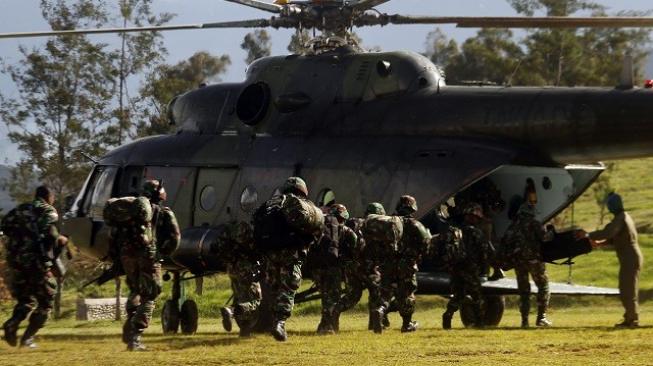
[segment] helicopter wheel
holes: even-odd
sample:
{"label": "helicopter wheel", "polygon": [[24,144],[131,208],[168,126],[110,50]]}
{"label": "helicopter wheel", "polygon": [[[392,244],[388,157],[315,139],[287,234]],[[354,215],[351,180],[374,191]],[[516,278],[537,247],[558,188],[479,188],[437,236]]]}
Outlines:
{"label": "helicopter wheel", "polygon": [[161,315],[161,322],[164,334],[177,334],[180,322],[180,313],[177,301],[171,300],[167,300],[164,304]]}
{"label": "helicopter wheel", "polygon": [[198,326],[198,308],[196,302],[192,300],[186,300],[182,305],[180,315],[181,330],[183,334],[190,335],[196,333]]}
{"label": "helicopter wheel", "polygon": [[[489,296],[485,297],[483,305],[484,311],[484,326],[495,327],[499,325],[505,309],[505,300],[504,296],[496,296]],[[464,326],[468,327],[474,324],[474,317],[472,309],[469,304],[462,304],[460,311],[461,320]]]}

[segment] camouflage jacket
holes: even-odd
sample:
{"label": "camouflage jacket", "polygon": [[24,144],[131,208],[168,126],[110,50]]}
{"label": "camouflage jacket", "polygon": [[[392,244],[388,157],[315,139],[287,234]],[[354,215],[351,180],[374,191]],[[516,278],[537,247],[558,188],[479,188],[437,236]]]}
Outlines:
{"label": "camouflage jacket", "polygon": [[260,259],[260,255],[256,253],[254,246],[253,229],[251,225],[245,222],[238,222],[235,221],[225,224],[223,233],[221,233],[217,243],[217,247],[213,250],[220,255],[229,273],[233,273],[236,268],[244,263],[257,263]]}
{"label": "camouflage jacket", "polygon": [[51,267],[54,259],[59,232],[57,226],[59,217],[55,208],[41,199],[36,199],[32,202],[20,205],[8,213],[1,223],[8,237],[6,244],[7,250],[7,258],[9,265],[15,268],[22,268],[35,266],[46,269]]}
{"label": "camouflage jacket", "polygon": [[403,217],[404,226],[403,235],[398,247],[399,249],[399,254],[402,260],[412,263],[416,263],[420,261],[421,257],[426,255],[430,245],[431,236],[428,230],[417,220],[411,217]]}
{"label": "camouflage jacket", "polygon": [[340,254],[341,258],[345,261],[353,261],[357,262],[361,261],[364,253],[365,243],[362,232],[362,226],[365,220],[361,218],[352,218],[347,220],[345,224],[347,228],[351,229],[352,233],[356,238],[355,243],[352,241],[348,242],[348,245],[342,250]]}
{"label": "camouflage jacket", "polygon": [[516,261],[527,261],[541,258],[541,245],[545,236],[545,232],[541,223],[532,216],[528,215],[518,215],[503,236],[501,252],[504,259]]}
{"label": "camouflage jacket", "polygon": [[481,229],[473,225],[465,223],[461,228],[462,232],[462,239],[466,255],[464,266],[470,266],[480,268],[486,268],[494,254],[492,245],[487,239]]}
{"label": "camouflage jacket", "polygon": [[180,242],[180,229],[173,211],[169,207],[152,204],[153,212],[153,222],[152,220],[154,240],[159,253],[163,255],[170,255],[176,250]]}
{"label": "camouflage jacket", "polygon": [[339,223],[336,217],[332,216],[326,216],[325,221],[324,232],[317,245],[313,246],[309,252],[310,260],[316,268],[331,267],[338,266],[341,261],[352,258],[352,253],[355,251],[358,239],[354,231],[345,225]]}

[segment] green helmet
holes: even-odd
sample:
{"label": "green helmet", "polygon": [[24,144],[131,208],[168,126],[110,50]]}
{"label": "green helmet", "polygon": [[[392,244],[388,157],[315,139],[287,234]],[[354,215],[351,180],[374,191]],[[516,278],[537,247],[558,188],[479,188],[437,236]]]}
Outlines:
{"label": "green helmet", "polygon": [[415,198],[409,195],[401,196],[395,210],[400,215],[410,215],[418,211],[417,203]]}
{"label": "green helmet", "polygon": [[335,204],[330,207],[329,214],[338,218],[340,218],[344,220],[348,220],[350,216],[347,209],[345,205],[339,204]]}
{"label": "green helmet", "polygon": [[376,215],[386,215],[386,212],[382,204],[377,202],[372,202],[374,203],[369,203],[367,207],[365,212],[365,216],[368,216],[373,214]]}
{"label": "green helmet", "polygon": [[304,195],[302,196],[308,197],[308,191],[307,186],[305,182],[302,178],[296,177],[289,177],[286,181],[282,187],[282,193],[286,194],[291,193],[300,193]]}
{"label": "green helmet", "polygon": [[161,200],[165,193],[165,191],[161,184],[159,180],[148,180],[144,182],[142,190],[142,195],[147,198],[151,200]]}
{"label": "green helmet", "polygon": [[465,207],[463,211],[464,216],[465,215],[470,215],[475,216],[479,218],[483,218],[483,210],[481,206],[479,204],[475,203],[471,203]]}

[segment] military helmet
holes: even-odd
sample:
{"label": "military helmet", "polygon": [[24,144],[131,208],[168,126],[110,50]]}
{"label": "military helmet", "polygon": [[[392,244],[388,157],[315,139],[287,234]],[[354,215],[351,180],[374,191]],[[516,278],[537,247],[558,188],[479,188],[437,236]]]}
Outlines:
{"label": "military helmet", "polygon": [[350,216],[347,209],[345,205],[339,204],[335,204],[330,207],[329,214],[338,218],[340,218],[344,220],[348,220]]}
{"label": "military helmet", "polygon": [[532,204],[528,202],[524,202],[520,207],[517,213],[517,215],[522,216],[529,216],[534,217],[536,214],[535,206]]}
{"label": "military helmet", "polygon": [[386,213],[385,209],[382,204],[377,202],[372,202],[374,203],[369,203],[367,207],[365,212],[365,216],[368,216],[373,214],[376,215],[386,215]]}
{"label": "military helmet", "polygon": [[142,190],[142,195],[152,200],[160,200],[165,193],[165,189],[161,185],[160,180],[148,180],[144,182]]}
{"label": "military helmet", "polygon": [[307,197],[308,197],[308,191],[307,186],[305,182],[302,178],[298,177],[289,177],[286,181],[282,187],[282,193],[286,194],[289,193],[300,193]]}
{"label": "military helmet", "polygon": [[471,203],[465,207],[463,211],[464,216],[465,215],[470,215],[475,216],[479,218],[483,218],[483,210],[481,206],[479,204],[475,203]]}
{"label": "military helmet", "polygon": [[401,215],[409,215],[414,213],[418,211],[417,203],[415,198],[409,195],[405,195],[400,197],[399,201],[396,207],[396,212]]}

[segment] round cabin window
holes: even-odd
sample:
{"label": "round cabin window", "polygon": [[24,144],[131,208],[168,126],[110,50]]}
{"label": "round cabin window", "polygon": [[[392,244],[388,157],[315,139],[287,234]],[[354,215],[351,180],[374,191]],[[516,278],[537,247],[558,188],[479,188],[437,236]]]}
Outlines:
{"label": "round cabin window", "polygon": [[246,212],[251,212],[255,210],[258,204],[258,194],[255,188],[251,187],[252,186],[247,186],[243,191],[241,195],[240,202],[242,210]]}
{"label": "round cabin window", "polygon": [[201,190],[200,199],[200,206],[202,210],[208,212],[214,209],[217,203],[217,196],[215,188],[211,185],[207,185]]}

